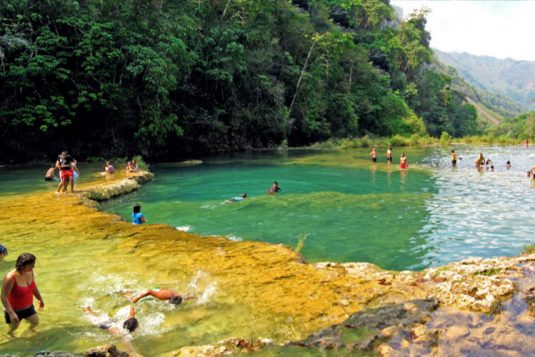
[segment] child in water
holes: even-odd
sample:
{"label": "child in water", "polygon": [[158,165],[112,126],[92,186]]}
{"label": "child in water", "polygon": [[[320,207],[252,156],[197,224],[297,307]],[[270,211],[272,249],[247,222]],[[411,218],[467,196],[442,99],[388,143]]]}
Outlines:
{"label": "child in water", "polygon": [[272,186],[267,192],[269,194],[275,194],[281,191],[281,188],[279,186],[277,181],[274,181],[273,185]]}
{"label": "child in water", "polygon": [[0,261],[1,263],[8,254],[8,251],[6,247],[4,245],[0,244]]}
{"label": "child in water", "polygon": [[142,212],[141,214],[141,205],[138,203],[137,203],[133,206],[132,219],[132,223],[137,225],[145,223],[146,221],[144,216]]}

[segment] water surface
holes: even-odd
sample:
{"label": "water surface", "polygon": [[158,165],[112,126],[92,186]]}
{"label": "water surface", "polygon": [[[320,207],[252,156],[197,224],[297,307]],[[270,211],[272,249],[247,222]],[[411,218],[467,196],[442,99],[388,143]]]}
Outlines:
{"label": "water surface", "polygon": [[[533,241],[529,234],[535,227],[530,218],[532,186],[524,174],[534,158],[531,150],[520,147],[459,147],[461,159],[456,168],[451,168],[448,149],[402,149],[408,153],[410,169],[402,172],[397,165],[388,166],[380,155],[378,164],[369,163],[368,150],[316,153],[312,152],[271,155],[245,155],[207,160],[201,165],[189,167],[155,166],[156,180],[135,194],[104,204],[103,208],[120,214],[129,220],[132,205],[139,201],[149,222],[165,223],[205,235],[222,235],[234,240],[256,240],[286,244],[300,250],[308,261],[367,261],[388,269],[420,269],[474,256],[486,257],[518,254],[523,246]],[[475,170],[474,162],[479,151],[494,160],[495,170]],[[225,200],[246,191],[249,197],[243,202],[224,204]],[[265,194],[274,179],[283,187],[279,195]],[[505,169],[506,160],[512,160],[512,169]],[[394,149],[396,158],[401,149]]]}

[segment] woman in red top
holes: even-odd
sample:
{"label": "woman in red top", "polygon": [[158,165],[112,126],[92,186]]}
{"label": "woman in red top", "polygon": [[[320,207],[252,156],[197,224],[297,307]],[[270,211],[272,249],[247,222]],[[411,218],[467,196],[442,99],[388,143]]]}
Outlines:
{"label": "woman in red top", "polygon": [[33,254],[25,253],[19,256],[16,263],[16,269],[6,274],[2,284],[1,298],[4,309],[5,320],[10,326],[9,334],[12,335],[19,325],[22,319],[27,319],[31,324],[30,329],[35,328],[39,322],[38,317],[33,304],[33,297],[35,296],[39,302],[39,309],[44,309],[44,302],[41,296],[34,279],[33,269],[35,265],[36,258]]}

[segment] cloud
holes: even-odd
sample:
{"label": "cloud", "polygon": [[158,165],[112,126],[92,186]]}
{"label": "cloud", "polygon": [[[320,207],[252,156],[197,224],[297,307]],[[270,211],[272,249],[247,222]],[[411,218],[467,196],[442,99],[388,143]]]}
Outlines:
{"label": "cloud", "polygon": [[535,1],[453,1],[392,0],[391,4],[403,9],[406,17],[414,10],[425,6],[431,9],[431,13],[427,17],[427,28],[432,37],[430,46],[445,51],[466,52],[478,55],[486,55],[501,58],[512,58],[520,60],[535,60],[535,46],[531,46],[531,35],[535,33],[535,21],[531,20],[535,12]]}

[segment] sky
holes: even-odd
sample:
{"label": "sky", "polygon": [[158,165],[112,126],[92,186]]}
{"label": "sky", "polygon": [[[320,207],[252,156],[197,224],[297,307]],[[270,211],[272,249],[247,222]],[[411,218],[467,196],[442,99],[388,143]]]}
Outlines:
{"label": "sky", "polygon": [[534,44],[535,28],[535,0],[434,0],[430,1],[414,0],[391,0],[390,4],[402,8],[406,17],[415,9],[419,9],[425,6],[432,10],[427,17],[427,29],[431,34],[431,47],[448,52],[466,52],[477,55],[483,55],[501,58],[511,58],[517,60],[524,60],[535,61],[535,48]]}

